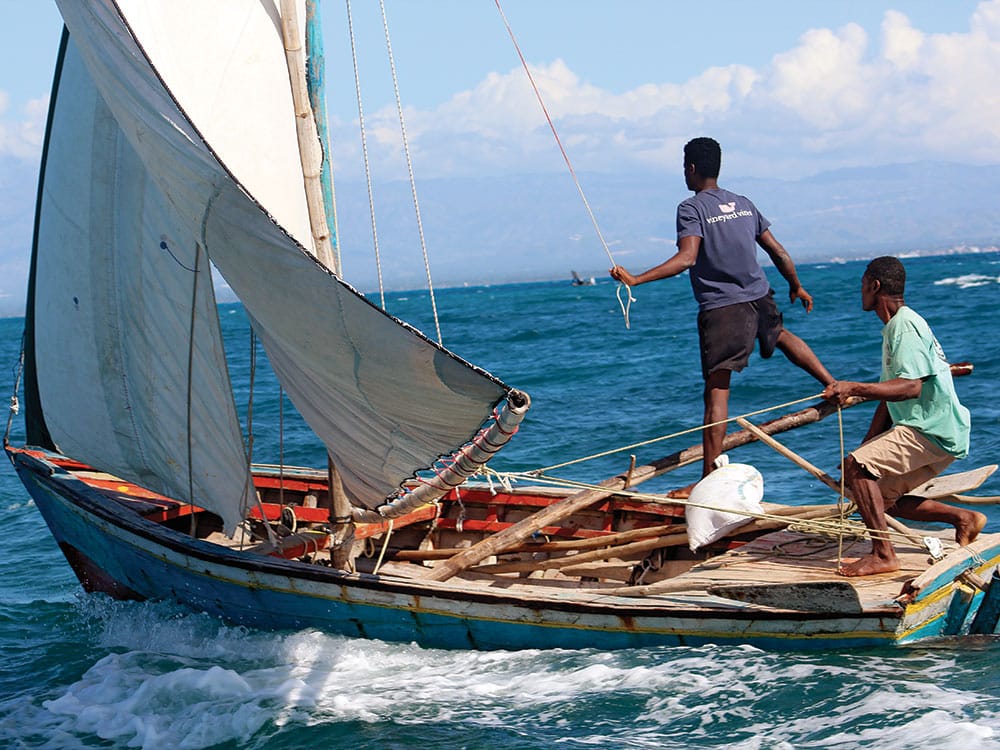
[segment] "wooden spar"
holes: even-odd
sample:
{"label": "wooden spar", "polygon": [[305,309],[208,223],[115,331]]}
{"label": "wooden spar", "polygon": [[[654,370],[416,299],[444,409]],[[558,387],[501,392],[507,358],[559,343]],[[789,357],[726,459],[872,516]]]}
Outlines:
{"label": "wooden spar", "polygon": [[[583,539],[569,539],[546,542],[530,542],[518,545],[507,550],[504,554],[513,554],[525,552],[556,552],[598,549],[635,540],[647,539],[661,536],[686,529],[684,524],[674,523],[639,528]],[[399,561],[421,561],[446,559],[455,555],[468,548],[450,547],[431,549],[399,550],[393,555],[393,559]],[[830,504],[817,505],[777,507],[765,511],[772,516],[794,516],[790,522],[803,519],[801,514],[816,511],[829,511]],[[745,527],[751,531],[753,527]]]}
{"label": "wooden spar", "polygon": [[[839,482],[823,471],[803,458],[745,419],[741,417],[736,419],[737,423],[745,429],[749,431],[758,439],[771,447],[814,476],[827,486],[839,493],[841,492],[841,486]],[[925,546],[922,537],[897,520],[886,513],[885,517],[887,525],[894,530],[902,534],[910,541],[920,547]],[[850,489],[845,486],[843,490],[843,496],[854,502]]]}
{"label": "wooden spar", "polygon": [[337,227],[337,218],[328,123],[325,95],[325,61],[319,0],[306,0],[306,66],[308,95],[323,155],[321,162],[321,180],[324,210],[328,228],[332,253],[332,271],[342,278],[342,259]]}
{"label": "wooden spar", "polygon": [[[444,581],[489,557],[503,552],[522,542],[544,526],[553,525],[563,518],[608,497],[625,486],[625,478],[620,475],[603,481],[599,490],[585,490],[574,494],[481,541],[435,567],[427,578],[436,581]],[[702,459],[702,446],[699,444],[665,457],[657,461],[635,469],[630,480],[631,486]],[[758,428],[769,434],[776,434],[821,420],[838,409],[837,405],[829,401],[822,401],[815,405],[763,424]],[[753,441],[755,436],[745,429],[728,435],[723,439],[722,450],[726,451]],[[953,376],[970,374],[973,366],[968,363],[952,364]],[[868,399],[852,397],[841,408],[848,408]]]}
{"label": "wooden spar", "polygon": [[[429,580],[444,581],[489,557],[506,551],[522,542],[544,526],[554,525],[562,519],[610,496],[625,487],[625,477],[619,475],[600,482],[599,489],[584,490],[569,496],[466,549],[436,566],[427,577]],[[629,486],[634,486],[649,479],[701,460],[703,446],[699,444],[634,469]],[[824,401],[815,405],[763,424],[760,428],[769,434],[775,434],[818,421],[836,411],[837,405]],[[721,448],[725,451],[751,442],[756,439],[749,431],[744,430],[726,435]],[[863,399],[851,399],[845,407],[860,403]]]}
{"label": "wooden spar", "polygon": [[[326,209],[323,178],[324,155],[320,141],[317,124],[311,104],[306,67],[296,9],[296,0],[281,0],[280,6],[282,35],[295,114],[296,130],[306,199],[315,256],[324,267],[339,275],[339,264],[331,243],[331,230]],[[328,456],[330,479],[330,494],[334,517],[332,522],[334,540],[340,544],[333,556],[344,570],[353,567],[351,553],[352,543],[349,539],[354,528],[342,519],[350,519],[350,504],[344,493],[332,456]]]}
{"label": "wooden spar", "polygon": [[[542,569],[563,568],[583,563],[607,559],[613,557],[624,557],[639,554],[656,549],[689,544],[686,526],[678,524],[671,533],[655,538],[611,546],[605,548],[547,560],[533,560],[517,561],[474,567],[475,572],[494,573],[525,572]],[[801,508],[799,514],[788,514],[781,518],[753,519],[748,523],[732,530],[725,537],[738,536],[744,534],[781,528],[800,521],[827,518],[837,514],[837,508],[829,506],[809,506]]]}
{"label": "wooden spar", "polygon": [[935,499],[941,502],[965,505],[977,505],[1000,504],[1000,496],[972,496],[961,494],[953,494],[940,497]]}
{"label": "wooden spar", "polygon": [[296,129],[306,198],[315,256],[326,268],[336,272],[335,259],[330,240],[330,233],[323,201],[322,170],[323,156],[309,99],[304,56],[296,9],[296,0],[282,0],[280,5],[282,34],[295,113]]}
{"label": "wooden spar", "polygon": [[[510,553],[529,552],[547,552],[577,550],[586,550],[605,547],[631,540],[654,538],[684,528],[683,524],[674,523],[641,528],[608,534],[604,536],[584,539],[571,539],[549,542],[520,544],[506,551]],[[393,555],[394,560],[416,561],[446,559],[463,551],[468,548],[440,548],[423,550],[400,550]]]}

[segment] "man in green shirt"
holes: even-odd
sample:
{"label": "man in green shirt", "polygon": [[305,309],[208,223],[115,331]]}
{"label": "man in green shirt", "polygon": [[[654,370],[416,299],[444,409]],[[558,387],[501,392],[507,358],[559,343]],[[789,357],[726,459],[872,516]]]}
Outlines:
{"label": "man in green shirt", "polygon": [[967,456],[970,427],[969,411],[958,401],[945,355],[925,320],[904,303],[905,269],[896,257],[880,257],[870,262],[862,278],[862,306],[865,311],[874,311],[883,322],[882,372],[879,383],[836,381],[825,388],[824,396],[843,404],[851,395],[880,400],[863,444],[844,459],[844,477],[872,538],[872,553],[840,568],[844,576],[861,576],[898,570],[900,565],[887,534],[886,512],[907,519],[950,523],[956,530],[956,541],[963,546],[975,540],[987,521],[984,514],[905,494],[937,475],[955,459]]}

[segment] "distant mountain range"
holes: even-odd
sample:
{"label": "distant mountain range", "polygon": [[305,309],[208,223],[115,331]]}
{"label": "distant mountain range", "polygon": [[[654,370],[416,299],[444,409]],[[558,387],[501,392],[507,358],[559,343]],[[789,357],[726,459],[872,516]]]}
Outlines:
{"label": "distant mountain range", "polygon": [[[924,162],[911,164],[837,170],[792,180],[745,178],[721,179],[723,187],[749,196],[773,223],[773,231],[797,262],[908,253],[939,253],[958,247],[988,247],[1000,244],[1000,212],[987,201],[1000,192],[1000,168]],[[434,283],[439,286],[561,278],[576,270],[583,276],[603,276],[610,263],[570,176],[563,174],[425,180],[418,182],[419,203]],[[687,196],[679,170],[673,175],[580,174],[582,186],[616,261],[636,272],[659,262],[674,251],[676,204]],[[22,314],[33,218],[36,165],[0,158],[0,314]],[[383,279],[388,289],[422,288],[426,281],[409,184],[391,183],[374,186]],[[365,185],[345,180],[337,183],[339,230],[346,277],[361,290],[375,289],[377,276],[372,250],[371,225]]]}

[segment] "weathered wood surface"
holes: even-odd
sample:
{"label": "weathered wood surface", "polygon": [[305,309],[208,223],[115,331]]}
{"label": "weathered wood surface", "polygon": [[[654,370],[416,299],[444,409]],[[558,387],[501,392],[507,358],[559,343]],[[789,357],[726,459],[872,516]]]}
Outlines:
{"label": "weathered wood surface", "polygon": [[[759,428],[743,418],[737,418],[737,423],[753,434],[755,438],[760,440],[774,449],[814,476],[827,486],[853,502],[853,494],[849,488],[845,486],[820,469],[786,447]],[[914,543],[920,545],[922,537],[889,514],[885,514],[885,520],[888,527],[901,534]]]}
{"label": "weathered wood surface", "polygon": [[[619,475],[600,482],[600,489],[582,491],[569,496],[512,526],[489,537],[436,566],[429,580],[444,581],[489,557],[507,550],[521,543],[542,527],[552,525],[569,515],[608,497],[625,488],[626,475]],[[637,467],[631,473],[630,487],[665,473],[701,460],[703,447],[700,443],[684,450],[673,453],[652,463]],[[819,421],[839,408],[831,402],[824,401],[799,411],[762,424],[759,428],[769,434],[775,434]],[[746,429],[726,435],[721,448],[726,451],[753,441],[755,437]],[[862,402],[858,399],[854,399],[849,405]]]}
{"label": "weathered wood surface", "polygon": [[857,590],[846,580],[829,581],[812,581],[793,583],[722,584],[712,585],[707,588],[709,594],[760,606],[816,612],[825,612],[849,614],[857,614],[863,612]]}
{"label": "weathered wood surface", "polygon": [[[436,581],[444,581],[487,558],[518,545],[542,527],[551,525],[571,514],[610,496],[627,486],[631,487],[652,478],[701,460],[703,454],[702,445],[698,444],[641,467],[630,466],[627,473],[602,481],[600,490],[587,490],[571,495],[512,526],[485,539],[436,566],[429,578]],[[758,428],[767,434],[776,434],[818,421],[841,408],[848,408],[868,400],[852,396],[842,407],[830,401],[821,401],[812,406],[761,424]],[[746,429],[726,435],[721,450],[727,451],[753,441],[757,438]],[[968,375],[974,370],[971,362],[952,363],[951,368],[953,376]]]}
{"label": "weathered wood surface", "polygon": [[958,495],[975,489],[982,485],[996,470],[998,466],[994,464],[967,471],[937,476],[907,494],[932,499],[937,499],[952,495]]}
{"label": "weathered wood surface", "polygon": [[[724,593],[725,597],[745,601],[756,595],[756,605],[792,609],[802,606],[802,600],[793,608],[791,600],[782,605],[776,595],[782,587],[811,586],[832,582],[853,589],[861,609],[885,606],[901,593],[905,583],[928,570],[928,557],[925,550],[909,543],[897,544],[897,553],[901,566],[899,571],[857,578],[844,578],[837,574],[840,545],[836,539],[823,539],[810,534],[784,530],[770,533],[750,542],[738,549],[699,564],[680,576],[643,587],[628,587],[612,590],[617,595],[645,597],[674,592],[698,592],[708,596]],[[843,548],[844,559],[853,559],[869,553],[872,546],[868,540],[850,539],[845,541]],[[774,597],[759,587],[763,584],[773,587]]]}

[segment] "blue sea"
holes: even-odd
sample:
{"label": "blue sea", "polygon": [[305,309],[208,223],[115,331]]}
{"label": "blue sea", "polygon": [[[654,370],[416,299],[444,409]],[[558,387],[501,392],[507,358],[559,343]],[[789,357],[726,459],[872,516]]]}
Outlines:
{"label": "blue sea", "polygon": [[[0,748],[373,748],[788,748],[1000,748],[1000,641],[992,638],[935,643],[914,648],[818,653],[771,653],[752,648],[718,647],[567,651],[470,652],[347,638],[316,631],[270,632],[244,628],[167,603],[123,603],[84,594],[11,468],[0,473]],[[553,465],[698,426],[702,411],[694,302],[683,277],[636,288],[627,330],[610,279],[591,287],[572,287],[565,281],[439,290],[437,300],[445,346],[533,396],[530,418],[494,466],[511,471]],[[975,373],[955,382],[973,417],[972,453],[956,470],[1000,461],[1000,342],[993,317],[1000,308],[1000,255],[986,253],[908,259],[907,302],[930,322],[951,361],[973,361]],[[859,308],[862,262],[799,265],[800,276],[816,301],[812,314],[788,303],[783,280],[773,279],[788,328],[807,340],[836,377],[867,381],[878,378],[881,322]],[[284,421],[284,458],[287,463],[321,465],[325,455],[279,393],[261,358],[254,391],[255,461],[277,462],[279,421]],[[732,384],[731,416],[814,397],[821,387],[778,354],[767,362],[756,356]],[[864,404],[821,422],[784,435],[785,444],[835,476],[841,456],[841,433],[848,449],[861,440],[873,409]],[[765,499],[791,503],[835,502],[837,496],[766,446],[738,448],[732,458],[757,466],[765,477]],[[625,470],[632,452],[642,464],[699,442],[697,433],[553,470],[554,475],[594,481]],[[220,306],[238,402],[245,409],[249,396],[250,339],[245,315],[237,304]],[[435,330],[426,291],[387,294],[388,311],[430,333]],[[0,386],[12,389],[23,319],[0,320],[0,363],[10,375]],[[688,467],[647,484],[657,491],[696,480],[699,467]],[[990,506],[988,531],[1000,531],[1000,509]],[[976,492],[1000,496],[1000,476]],[[19,443],[24,430],[16,418],[11,441]]]}

